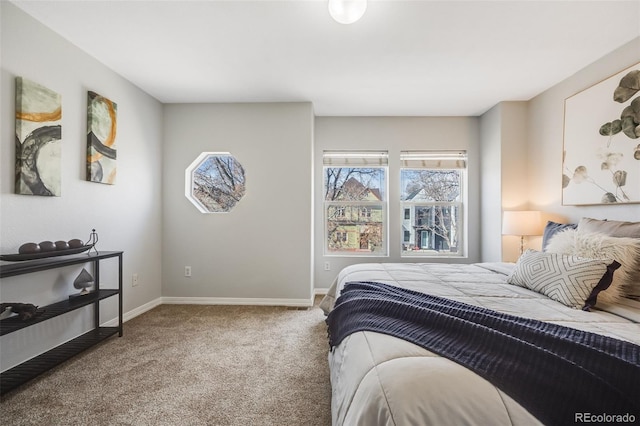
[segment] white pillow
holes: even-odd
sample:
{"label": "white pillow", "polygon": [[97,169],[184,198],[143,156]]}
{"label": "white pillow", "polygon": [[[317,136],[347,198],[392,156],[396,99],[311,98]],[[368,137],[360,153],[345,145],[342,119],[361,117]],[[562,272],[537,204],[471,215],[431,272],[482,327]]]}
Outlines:
{"label": "white pillow", "polygon": [[595,232],[602,233],[609,236],[614,237],[640,238],[640,222],[630,222],[610,220],[601,220],[583,217],[578,223],[577,228],[580,232]]}
{"label": "white pillow", "polygon": [[556,234],[551,238],[546,248],[546,252],[569,254],[587,258],[612,259],[618,261],[621,265],[614,275],[612,284],[608,289],[599,295],[599,300],[614,303],[622,297],[640,295],[640,239],[620,237],[612,237],[601,233],[585,232],[579,230],[567,229]]}
{"label": "white pillow", "polygon": [[596,298],[610,285],[616,268],[620,266],[618,262],[601,259],[588,259],[581,257],[556,253],[540,252],[533,250],[527,250],[518,260],[514,269],[507,279],[508,283],[524,287],[545,295],[554,300],[573,308],[587,310],[596,304]]}

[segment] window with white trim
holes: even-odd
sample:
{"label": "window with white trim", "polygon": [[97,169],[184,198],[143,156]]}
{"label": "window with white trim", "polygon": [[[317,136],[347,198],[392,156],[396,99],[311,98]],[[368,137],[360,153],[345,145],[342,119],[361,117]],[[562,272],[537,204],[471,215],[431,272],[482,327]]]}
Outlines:
{"label": "window with white trim", "polygon": [[386,256],[388,252],[387,229],[387,192],[388,153],[377,151],[324,151],[323,156],[323,179],[325,240],[324,249],[325,255],[337,255]]}
{"label": "window with white trim", "polygon": [[201,213],[223,213],[231,211],[245,194],[245,175],[243,167],[235,157],[227,152],[203,152],[185,169],[185,196]]}
{"label": "window with white trim", "polygon": [[442,256],[464,256],[463,243],[464,239],[463,212],[465,202],[467,155],[465,151],[403,151],[401,155],[400,181],[401,185],[401,209],[405,212],[401,225],[403,238],[401,256],[437,257]]}

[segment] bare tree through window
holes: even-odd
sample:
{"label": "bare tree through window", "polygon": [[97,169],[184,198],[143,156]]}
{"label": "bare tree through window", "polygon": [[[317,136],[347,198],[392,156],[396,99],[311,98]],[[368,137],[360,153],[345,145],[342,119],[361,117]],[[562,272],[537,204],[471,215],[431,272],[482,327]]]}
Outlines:
{"label": "bare tree through window", "polygon": [[191,193],[186,196],[203,212],[229,212],[245,194],[245,175],[243,167],[230,153],[204,153],[191,165],[190,169]]}
{"label": "bare tree through window", "polygon": [[410,169],[404,169],[400,172],[403,191],[402,200],[410,210],[403,223],[404,230],[410,235],[409,241],[404,240],[403,251],[458,252],[460,231],[459,233],[461,190],[461,170]]}

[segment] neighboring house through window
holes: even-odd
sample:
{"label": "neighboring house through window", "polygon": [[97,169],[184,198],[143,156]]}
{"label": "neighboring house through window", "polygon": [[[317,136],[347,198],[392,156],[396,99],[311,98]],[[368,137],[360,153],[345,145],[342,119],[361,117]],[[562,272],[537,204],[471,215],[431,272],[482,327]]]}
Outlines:
{"label": "neighboring house through window", "polygon": [[402,256],[463,256],[463,242],[464,237],[463,214],[465,196],[467,154],[463,151],[411,151],[401,152],[401,168],[400,172],[401,190],[401,200],[404,217],[402,221]]}
{"label": "neighboring house through window", "polygon": [[323,156],[323,175],[325,240],[324,249],[326,255],[365,255],[386,256],[388,251],[386,215],[387,209],[387,174],[388,156],[387,152],[355,151],[324,151]]}

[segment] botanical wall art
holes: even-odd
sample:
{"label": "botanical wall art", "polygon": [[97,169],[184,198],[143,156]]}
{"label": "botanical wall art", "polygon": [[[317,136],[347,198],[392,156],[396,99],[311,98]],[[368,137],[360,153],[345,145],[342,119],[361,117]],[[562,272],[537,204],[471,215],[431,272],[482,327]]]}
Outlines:
{"label": "botanical wall art", "polygon": [[639,63],[565,100],[564,148],[562,185],[563,189],[562,205],[582,205],[628,203],[640,203],[640,63]]}
{"label": "botanical wall art", "polygon": [[21,77],[16,77],[16,102],[15,106],[16,120],[16,141],[15,190],[16,194],[51,196],[61,196],[61,120],[62,116],[61,101],[61,95],[45,87]]}
{"label": "botanical wall art", "polygon": [[202,152],[185,171],[185,179],[186,183],[185,196],[203,213],[210,213],[229,212],[245,194],[245,173],[243,167],[237,159],[228,152]]}
{"label": "botanical wall art", "polygon": [[87,124],[87,181],[109,184],[115,184],[116,176],[116,146],[117,114],[117,104],[106,98],[94,92],[90,91],[88,95]]}

